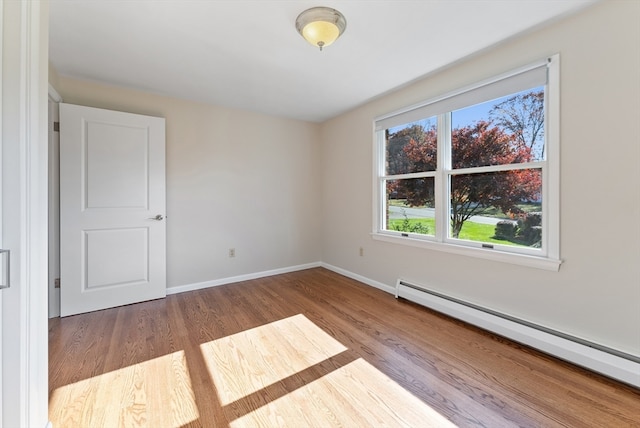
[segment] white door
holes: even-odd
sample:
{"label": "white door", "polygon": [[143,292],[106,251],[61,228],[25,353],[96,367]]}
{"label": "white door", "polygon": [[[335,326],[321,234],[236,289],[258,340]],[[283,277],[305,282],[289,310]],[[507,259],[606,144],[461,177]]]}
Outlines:
{"label": "white door", "polygon": [[166,293],[165,244],[165,119],[61,103],[60,108],[60,239],[61,317],[164,297]]}

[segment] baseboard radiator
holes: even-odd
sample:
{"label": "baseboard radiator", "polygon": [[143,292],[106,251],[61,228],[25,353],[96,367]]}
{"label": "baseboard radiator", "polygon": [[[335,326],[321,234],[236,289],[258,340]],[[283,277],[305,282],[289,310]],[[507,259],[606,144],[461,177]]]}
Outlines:
{"label": "baseboard radiator", "polygon": [[395,292],[396,298],[403,298],[473,325],[567,361],[636,387],[640,389],[640,357],[603,346],[514,317],[442,294],[414,282],[398,279]]}

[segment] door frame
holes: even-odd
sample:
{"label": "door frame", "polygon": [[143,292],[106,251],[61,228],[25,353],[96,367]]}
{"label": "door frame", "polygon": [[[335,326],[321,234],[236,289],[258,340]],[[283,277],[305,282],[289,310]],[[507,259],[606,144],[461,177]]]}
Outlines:
{"label": "door frame", "polygon": [[48,339],[47,316],[47,243],[48,191],[47,160],[48,22],[48,2],[20,1],[3,2],[2,19],[2,110],[1,114],[3,154],[11,163],[10,168],[3,168],[3,175],[11,180],[11,186],[3,186],[13,204],[3,207],[3,220],[7,226],[4,237],[11,251],[11,288],[2,291],[2,414],[0,423],[4,426],[44,427],[48,425]]}
{"label": "door frame", "polygon": [[48,305],[49,309],[48,314],[49,318],[60,317],[60,287],[56,288],[56,279],[60,280],[60,216],[59,191],[60,193],[59,162],[60,149],[59,142],[59,132],[55,130],[54,123],[59,121],[59,104],[64,100],[50,83],[48,86],[48,143],[49,155],[48,188],[49,194],[48,207],[48,252]]}

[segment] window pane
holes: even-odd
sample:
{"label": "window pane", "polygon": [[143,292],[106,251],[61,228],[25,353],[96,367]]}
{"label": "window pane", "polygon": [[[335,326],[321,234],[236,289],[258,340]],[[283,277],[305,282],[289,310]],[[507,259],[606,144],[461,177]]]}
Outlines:
{"label": "window pane", "polygon": [[452,112],[452,165],[453,169],[495,165],[513,164],[543,160],[545,156],[544,149],[544,86],[531,89]]}
{"label": "window pane", "polygon": [[414,233],[433,236],[435,232],[434,189],[434,177],[394,180],[386,180],[387,219],[386,230]]}
{"label": "window pane", "polygon": [[386,175],[392,175],[430,171],[436,170],[437,160],[436,152],[437,146],[437,120],[435,116],[431,118],[388,129],[386,133]]}
{"label": "window pane", "polygon": [[540,248],[542,235],[542,202],[541,198],[542,182],[541,169],[525,169],[491,173],[455,175],[451,177],[450,237],[493,244],[509,245]]}

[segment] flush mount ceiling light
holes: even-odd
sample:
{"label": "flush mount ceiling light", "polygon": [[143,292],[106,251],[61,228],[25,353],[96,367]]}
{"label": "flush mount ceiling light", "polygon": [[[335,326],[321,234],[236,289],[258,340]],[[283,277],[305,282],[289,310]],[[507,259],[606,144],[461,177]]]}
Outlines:
{"label": "flush mount ceiling light", "polygon": [[319,47],[321,51],[325,47],[331,45],[344,31],[346,27],[346,19],[340,12],[334,9],[326,7],[314,7],[304,11],[296,18],[296,29],[308,42],[315,46]]}

